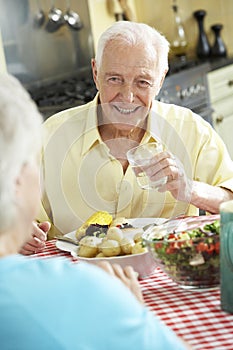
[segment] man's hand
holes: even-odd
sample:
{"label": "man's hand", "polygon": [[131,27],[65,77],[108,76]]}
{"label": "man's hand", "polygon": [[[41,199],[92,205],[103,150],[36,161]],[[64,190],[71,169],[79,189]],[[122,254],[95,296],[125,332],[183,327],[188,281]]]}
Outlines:
{"label": "man's hand", "polygon": [[165,151],[158,154],[153,158],[150,165],[145,171],[152,181],[157,181],[163,177],[167,176],[167,183],[159,188],[158,191],[161,192],[170,191],[174,198],[178,200],[190,203],[191,199],[192,184],[192,180],[189,179],[186,174],[182,163],[173,155],[169,152]]}
{"label": "man's hand", "polygon": [[192,204],[198,208],[210,213],[215,214],[219,213],[219,207],[221,203],[233,199],[233,194],[230,190],[217,186],[213,186],[202,182],[189,179],[180,160],[174,156],[169,152],[161,152],[153,158],[153,161],[145,171],[151,179],[153,181],[157,180],[165,176],[168,176],[167,183],[159,188],[158,191],[161,192],[170,191],[174,198],[180,201]]}
{"label": "man's hand", "polygon": [[44,222],[40,223],[33,222],[32,238],[23,246],[19,252],[20,253],[24,255],[29,255],[42,251],[45,247],[45,243],[47,239],[47,233],[52,225],[48,222]]}
{"label": "man's hand", "polygon": [[131,291],[135,296],[141,303],[144,303],[143,297],[138,279],[138,274],[131,266],[127,266],[123,269],[120,265],[116,264],[110,264],[109,262],[105,261],[100,261],[98,264],[99,268],[100,267],[111,275],[116,277],[120,279]]}

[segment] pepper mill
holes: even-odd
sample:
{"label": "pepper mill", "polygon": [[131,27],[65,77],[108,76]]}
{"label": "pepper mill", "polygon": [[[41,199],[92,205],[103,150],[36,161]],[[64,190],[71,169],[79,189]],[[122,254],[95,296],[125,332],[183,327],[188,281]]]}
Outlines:
{"label": "pepper mill", "polygon": [[193,13],[193,14],[197,21],[198,22],[199,34],[196,52],[197,52],[197,56],[200,58],[206,58],[210,56],[210,45],[204,29],[204,18],[206,14],[206,11],[204,10],[198,10]]}
{"label": "pepper mill", "polygon": [[221,29],[222,31],[223,25],[221,24],[215,24],[211,26],[211,28],[215,35],[215,39],[213,47],[211,49],[211,56],[216,57],[226,57],[227,55],[227,51],[224,43],[220,35]]}

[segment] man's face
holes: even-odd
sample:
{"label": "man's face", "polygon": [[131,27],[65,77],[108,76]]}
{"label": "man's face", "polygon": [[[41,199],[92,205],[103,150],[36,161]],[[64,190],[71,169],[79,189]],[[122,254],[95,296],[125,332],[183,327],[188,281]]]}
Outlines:
{"label": "man's face", "polygon": [[152,54],[147,49],[144,45],[135,47],[132,47],[126,44],[116,41],[108,43],[104,51],[102,61],[101,67],[97,68],[95,61],[92,62],[93,74],[95,82],[100,94],[100,99],[103,115],[104,122],[113,123],[116,128],[127,130],[137,125],[142,125],[146,118],[151,107],[152,102],[158,93],[162,83],[161,72],[159,76],[156,71],[156,60]]}

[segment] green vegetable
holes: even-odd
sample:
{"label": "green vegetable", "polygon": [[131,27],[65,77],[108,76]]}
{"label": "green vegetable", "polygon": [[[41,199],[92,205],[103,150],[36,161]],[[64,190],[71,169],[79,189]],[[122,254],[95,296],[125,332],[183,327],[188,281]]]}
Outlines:
{"label": "green vegetable", "polygon": [[154,239],[149,245],[150,250],[155,259],[163,270],[178,284],[190,286],[203,287],[217,286],[219,283],[219,257],[220,243],[219,241],[220,225],[219,219],[211,224],[192,230],[181,232],[173,232],[160,239]]}

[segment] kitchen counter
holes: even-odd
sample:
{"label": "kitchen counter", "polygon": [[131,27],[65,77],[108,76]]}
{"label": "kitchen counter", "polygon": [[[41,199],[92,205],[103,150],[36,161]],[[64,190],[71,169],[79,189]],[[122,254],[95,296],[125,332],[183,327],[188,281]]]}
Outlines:
{"label": "kitchen counter", "polygon": [[172,75],[181,71],[184,71],[191,68],[205,64],[209,64],[209,70],[211,71],[224,67],[233,63],[233,56],[231,56],[224,58],[211,58],[211,57],[207,59],[199,59],[196,57],[188,56],[186,59],[176,58],[169,59],[169,71],[167,75],[167,76]]}
{"label": "kitchen counter", "polygon": [[228,65],[233,64],[233,57],[225,57],[227,58],[211,59],[209,60],[210,68],[211,66],[211,71],[221,68],[222,68]]}

